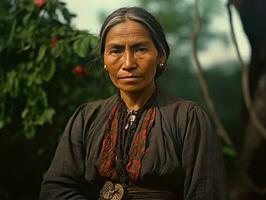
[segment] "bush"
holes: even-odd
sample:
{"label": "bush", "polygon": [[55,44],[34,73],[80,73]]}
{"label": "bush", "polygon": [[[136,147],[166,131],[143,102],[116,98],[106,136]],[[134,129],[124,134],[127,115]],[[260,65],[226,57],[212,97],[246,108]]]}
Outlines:
{"label": "bush", "polygon": [[111,85],[107,84],[100,66],[100,60],[97,54],[97,38],[85,31],[77,30],[70,24],[75,15],[68,11],[64,3],[57,0],[5,0],[0,3],[0,70],[0,129],[3,130],[11,126],[16,128],[15,134],[21,135],[22,134],[28,139],[34,138],[37,132],[38,128],[55,122],[54,115],[57,114],[56,119],[65,119],[74,108],[82,102],[98,98],[109,94],[114,91]]}
{"label": "bush", "polygon": [[0,156],[1,160],[0,175],[0,200],[7,200],[37,199],[42,176],[46,171],[54,152],[56,145],[68,118],[77,106],[82,103],[107,96],[114,92],[114,88],[106,78],[97,50],[98,38],[86,31],[78,30],[72,26],[71,20],[76,16],[67,10],[65,3],[58,0],[1,0],[0,5],[0,130]]}

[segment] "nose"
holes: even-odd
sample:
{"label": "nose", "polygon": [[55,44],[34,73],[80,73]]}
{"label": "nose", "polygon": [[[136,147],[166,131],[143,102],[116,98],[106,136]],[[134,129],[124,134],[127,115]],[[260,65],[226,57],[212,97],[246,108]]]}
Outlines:
{"label": "nose", "polygon": [[126,51],[125,49],[124,56],[123,69],[126,70],[131,70],[135,68],[136,68],[136,62],[134,52],[131,51],[127,49]]}

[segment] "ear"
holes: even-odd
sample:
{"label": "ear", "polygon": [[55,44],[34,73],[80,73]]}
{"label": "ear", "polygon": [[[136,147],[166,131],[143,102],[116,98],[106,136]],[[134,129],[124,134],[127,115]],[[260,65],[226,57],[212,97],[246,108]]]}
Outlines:
{"label": "ear", "polygon": [[166,63],[166,59],[165,56],[162,55],[161,57],[159,54],[158,60],[158,64],[163,64],[161,63],[165,64]]}

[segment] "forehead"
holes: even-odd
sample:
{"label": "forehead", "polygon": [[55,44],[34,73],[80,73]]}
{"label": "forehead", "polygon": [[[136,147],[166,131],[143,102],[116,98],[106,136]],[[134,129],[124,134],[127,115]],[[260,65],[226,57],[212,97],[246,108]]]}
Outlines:
{"label": "forehead", "polygon": [[149,32],[145,26],[138,22],[128,20],[128,21],[123,22],[113,26],[108,32],[106,36],[106,44],[110,42],[128,41],[143,40],[152,42],[152,39],[149,33]]}

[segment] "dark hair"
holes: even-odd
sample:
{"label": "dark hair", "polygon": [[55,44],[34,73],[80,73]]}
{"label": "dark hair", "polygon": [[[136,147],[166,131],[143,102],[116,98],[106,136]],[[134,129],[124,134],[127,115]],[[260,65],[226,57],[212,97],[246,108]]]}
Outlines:
{"label": "dark hair", "polygon": [[[164,56],[166,60],[167,61],[170,51],[168,44],[166,40],[164,32],[162,27],[159,22],[155,19],[156,18],[144,9],[139,7],[123,7],[116,10],[109,15],[105,20],[101,28],[99,38],[99,42],[100,54],[103,55],[104,53],[106,35],[112,27],[127,20],[135,21],[140,23],[146,27],[149,32],[151,37],[160,56]],[[157,77],[163,72],[164,68],[158,67],[157,68],[156,77]]]}

